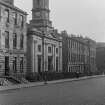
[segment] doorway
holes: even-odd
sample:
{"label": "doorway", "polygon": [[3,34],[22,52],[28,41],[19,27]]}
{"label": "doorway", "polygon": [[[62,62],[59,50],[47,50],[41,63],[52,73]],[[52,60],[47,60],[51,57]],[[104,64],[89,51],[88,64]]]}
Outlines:
{"label": "doorway", "polygon": [[53,69],[53,63],[52,65],[53,57],[52,56],[48,56],[48,71],[52,71]]}
{"label": "doorway", "polygon": [[42,64],[41,55],[38,55],[38,73],[41,73]]}
{"label": "doorway", "polygon": [[58,72],[58,65],[59,61],[58,63],[58,57],[56,57],[56,72]]}
{"label": "doorway", "polygon": [[9,57],[7,55],[5,58],[5,76],[9,76],[9,68],[10,70],[9,65]]}

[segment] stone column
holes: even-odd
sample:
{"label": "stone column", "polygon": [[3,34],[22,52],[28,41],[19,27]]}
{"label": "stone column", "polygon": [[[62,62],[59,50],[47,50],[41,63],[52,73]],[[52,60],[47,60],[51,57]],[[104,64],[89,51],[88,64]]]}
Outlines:
{"label": "stone column", "polygon": [[44,67],[46,68],[43,70],[48,71],[48,58],[47,49],[47,45],[48,45],[45,41],[45,56],[44,54],[45,58],[44,56],[45,60],[44,66],[45,65]]}
{"label": "stone column", "polygon": [[37,72],[36,69],[37,71],[37,67],[36,64],[37,66],[36,57],[36,45],[37,41],[35,40],[33,40],[33,68],[32,72]]}
{"label": "stone column", "polygon": [[56,48],[55,44],[53,48],[54,48],[53,55],[53,59],[54,57],[53,62],[54,69],[56,72],[56,53],[55,46]]}
{"label": "stone column", "polygon": [[56,70],[55,65],[55,45],[53,43],[52,47],[52,51],[53,63],[53,70],[55,71]]}
{"label": "stone column", "polygon": [[59,71],[62,72],[62,45],[60,45],[59,48]]}

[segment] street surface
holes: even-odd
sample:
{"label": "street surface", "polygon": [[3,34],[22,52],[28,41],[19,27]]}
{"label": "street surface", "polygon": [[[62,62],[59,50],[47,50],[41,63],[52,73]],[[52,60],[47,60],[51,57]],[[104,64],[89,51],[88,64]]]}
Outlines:
{"label": "street surface", "polygon": [[0,92],[0,105],[105,105],[105,77],[97,77],[99,78],[94,78],[85,80],[69,82],[62,83],[56,84],[48,84],[44,86],[40,86],[36,87],[26,88],[15,90],[3,92]]}

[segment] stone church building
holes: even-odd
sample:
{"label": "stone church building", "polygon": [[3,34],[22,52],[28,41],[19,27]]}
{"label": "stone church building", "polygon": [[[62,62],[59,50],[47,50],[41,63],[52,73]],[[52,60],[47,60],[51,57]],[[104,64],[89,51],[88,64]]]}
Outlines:
{"label": "stone church building", "polygon": [[49,6],[49,0],[33,0],[32,18],[29,25],[28,26],[28,32],[27,39],[28,37],[27,44],[27,71],[33,73],[38,73],[47,71],[50,72],[61,72],[62,70],[62,38],[61,38],[59,33],[52,27],[52,22],[51,22],[49,17],[50,13]]}

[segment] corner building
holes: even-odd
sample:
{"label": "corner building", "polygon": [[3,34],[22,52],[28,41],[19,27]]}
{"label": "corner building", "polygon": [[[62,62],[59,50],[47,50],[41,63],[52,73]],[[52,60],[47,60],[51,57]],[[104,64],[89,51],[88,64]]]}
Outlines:
{"label": "corner building", "polygon": [[28,38],[27,45],[28,49],[27,54],[27,72],[34,73],[39,73],[47,71],[48,72],[62,72],[62,39],[57,31],[52,27],[52,23],[49,18],[49,12],[50,14],[49,5],[49,0],[33,0],[32,18],[29,25],[28,26]]}
{"label": "corner building", "polygon": [[18,8],[14,6],[14,0],[0,0],[0,76],[7,76],[20,77],[24,76],[26,72],[26,19],[27,15],[26,12],[25,12]]}

